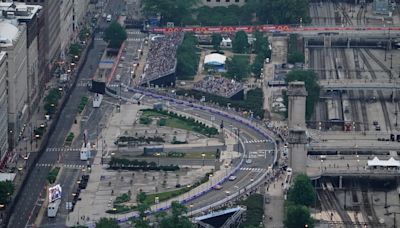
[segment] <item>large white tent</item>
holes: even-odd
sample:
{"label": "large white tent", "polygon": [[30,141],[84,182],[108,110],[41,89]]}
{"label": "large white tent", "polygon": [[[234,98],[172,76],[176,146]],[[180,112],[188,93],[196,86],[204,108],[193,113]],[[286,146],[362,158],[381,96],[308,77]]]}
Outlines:
{"label": "large white tent", "polygon": [[373,166],[380,167],[400,167],[400,161],[396,160],[392,157],[390,159],[386,160],[381,160],[376,157],[375,156],[372,160],[368,160],[367,163],[369,167]]}
{"label": "large white tent", "polygon": [[225,65],[226,58],[227,57],[221,54],[215,53],[210,54],[205,56],[204,64],[207,65],[214,65],[218,66],[221,65]]}

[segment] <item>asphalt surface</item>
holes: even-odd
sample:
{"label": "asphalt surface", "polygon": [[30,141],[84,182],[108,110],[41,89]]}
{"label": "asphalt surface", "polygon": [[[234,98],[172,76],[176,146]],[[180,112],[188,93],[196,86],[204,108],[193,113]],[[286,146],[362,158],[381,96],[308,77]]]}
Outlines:
{"label": "asphalt surface", "polygon": [[[28,180],[25,188],[21,190],[21,197],[16,203],[16,212],[11,217],[8,226],[14,228],[24,227],[29,224],[34,222],[40,207],[36,203],[41,192],[43,198],[45,194],[46,179],[51,167],[35,166],[31,175]],[[50,137],[48,148],[62,148],[66,136],[69,132],[70,128],[74,121],[77,113],[77,108],[82,97],[88,94],[87,87],[77,86],[72,92],[72,94],[62,112],[60,120],[57,124],[54,132]],[[107,45],[100,39],[103,33],[97,33],[95,39],[93,49],[89,51],[87,61],[77,80],[88,81],[94,73],[93,66],[97,66],[100,60],[99,57]],[[63,161],[67,164],[74,164],[81,165],[85,163],[80,161],[78,152],[50,151],[46,150],[39,160],[38,164],[55,164],[60,154],[63,153]],[[80,170],[75,169],[69,170],[65,168],[61,174],[60,183],[63,188],[63,200],[61,207],[65,208],[65,203],[70,195],[80,174]],[[90,115],[90,122],[84,123],[84,127],[90,132],[96,132],[102,117],[113,108],[110,106],[104,105],[102,108],[95,110],[92,109],[88,115]],[[66,210],[60,210],[60,216],[54,219],[49,219],[45,216],[42,223],[54,227],[58,227],[65,222]],[[107,13],[112,14],[116,17],[117,13],[124,8],[124,4],[122,0],[114,0],[105,8]],[[108,23],[100,18],[99,28],[106,28]],[[79,142],[82,136],[80,136],[73,146],[80,148]],[[97,136],[89,134],[91,140]],[[30,164],[34,160],[28,160]]]}

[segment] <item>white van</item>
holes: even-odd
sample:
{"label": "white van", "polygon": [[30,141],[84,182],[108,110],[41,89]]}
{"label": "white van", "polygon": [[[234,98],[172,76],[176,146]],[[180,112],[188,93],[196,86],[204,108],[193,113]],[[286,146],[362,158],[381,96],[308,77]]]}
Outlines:
{"label": "white van", "polygon": [[230,175],[229,180],[232,181],[236,180],[236,176],[231,176]]}
{"label": "white van", "polygon": [[112,17],[110,13],[109,15],[107,15],[106,21],[109,22],[111,22]]}

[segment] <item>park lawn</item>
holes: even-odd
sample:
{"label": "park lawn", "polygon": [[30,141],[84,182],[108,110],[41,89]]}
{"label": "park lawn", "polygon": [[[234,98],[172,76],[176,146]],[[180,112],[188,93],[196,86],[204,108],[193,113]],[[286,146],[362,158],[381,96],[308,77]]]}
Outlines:
{"label": "park lawn", "polygon": [[141,117],[146,117],[150,118],[159,117],[161,118],[162,117],[166,119],[166,123],[165,126],[168,127],[177,128],[185,130],[193,131],[193,126],[185,121],[167,115],[161,114],[150,110],[146,110],[142,113]]}
{"label": "park lawn", "polygon": [[173,128],[177,128],[185,130],[193,131],[194,126],[191,125],[191,124],[176,118],[170,117],[169,116],[166,120],[166,124],[165,126]]}
{"label": "park lawn", "polygon": [[158,193],[152,194],[147,195],[145,201],[148,205],[152,205],[155,204],[155,197],[159,196],[159,202],[165,201],[175,197],[183,194],[190,190],[191,189],[186,187],[177,190],[165,192]]}
{"label": "park lawn", "polygon": [[142,117],[150,117],[148,118],[155,117],[169,117],[167,116],[154,111],[149,110],[145,110],[143,111],[142,112],[141,118]]}

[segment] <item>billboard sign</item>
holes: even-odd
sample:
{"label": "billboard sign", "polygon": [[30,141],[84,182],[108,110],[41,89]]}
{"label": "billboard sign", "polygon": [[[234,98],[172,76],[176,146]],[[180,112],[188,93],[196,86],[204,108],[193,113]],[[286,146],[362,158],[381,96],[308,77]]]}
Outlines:
{"label": "billboard sign", "polygon": [[57,199],[61,199],[62,189],[60,185],[59,184],[49,188],[48,191],[49,202],[53,202],[57,200]]}

